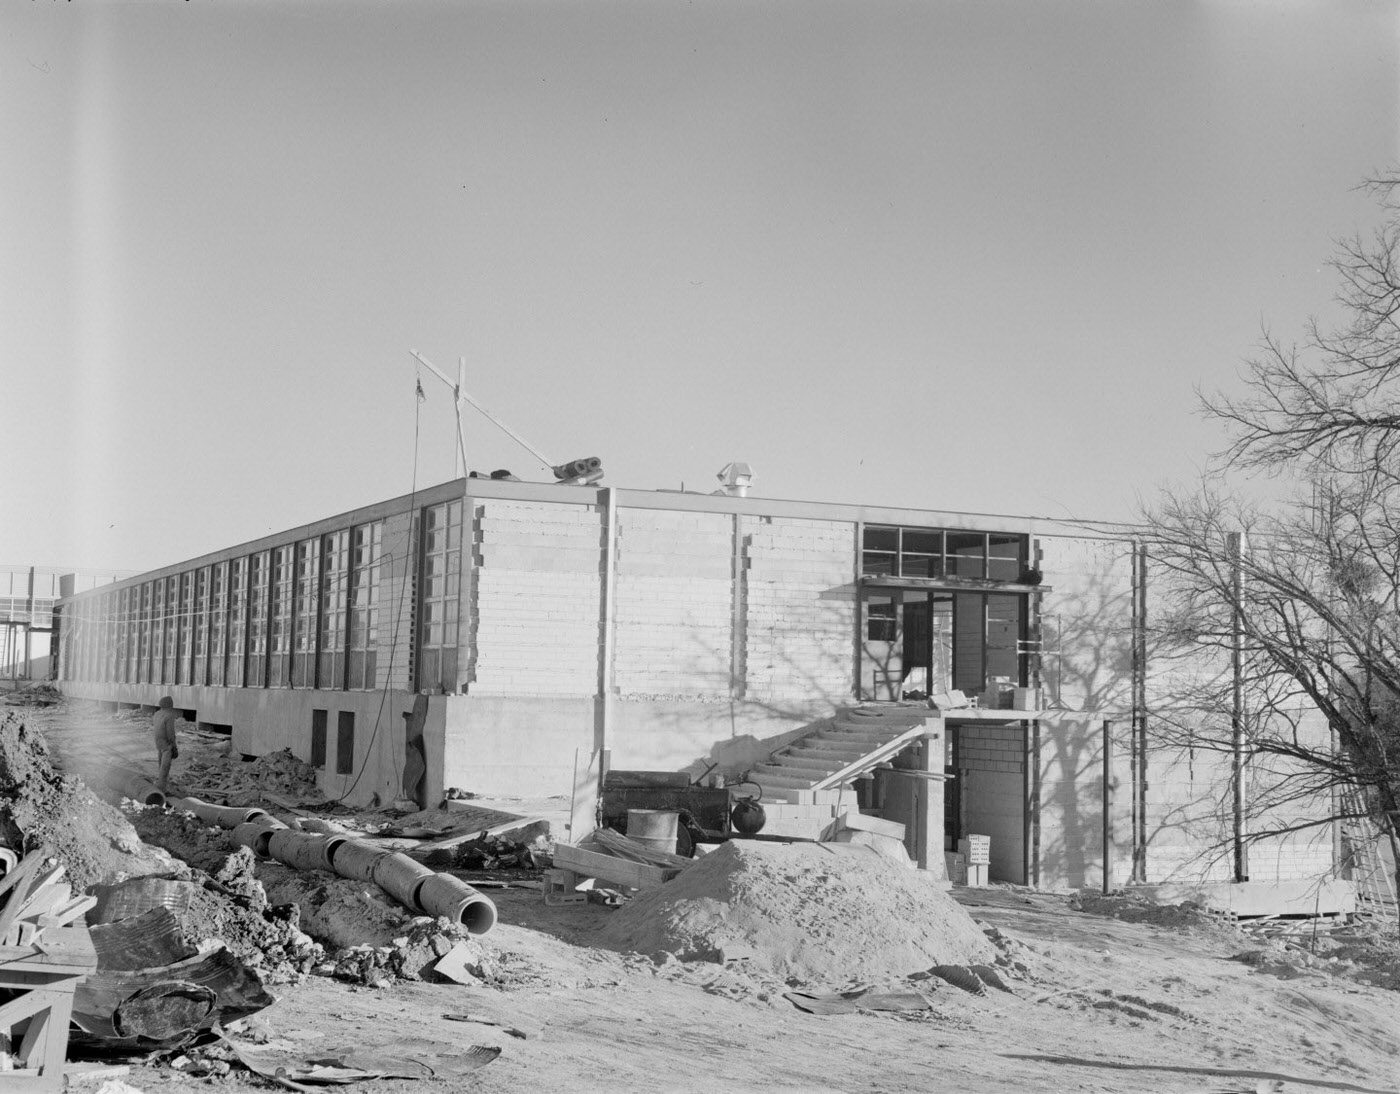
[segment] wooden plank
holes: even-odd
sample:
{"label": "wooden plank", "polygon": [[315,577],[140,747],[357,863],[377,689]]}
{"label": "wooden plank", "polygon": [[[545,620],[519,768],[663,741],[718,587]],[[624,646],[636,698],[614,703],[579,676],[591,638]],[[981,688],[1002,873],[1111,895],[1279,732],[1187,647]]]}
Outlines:
{"label": "wooden plank", "polygon": [[477,839],[506,833],[532,825],[548,823],[546,818],[513,817],[507,821],[483,828],[475,828],[464,833],[460,833],[438,840],[414,845],[411,849],[414,853],[455,847],[461,844]]}
{"label": "wooden plank", "polygon": [[612,882],[631,888],[643,889],[660,887],[667,879],[668,871],[657,867],[619,859],[612,856],[589,851],[567,844],[556,844],[553,856],[555,865],[586,877],[592,877]]}
{"label": "wooden plank", "polygon": [[48,989],[34,989],[0,1006],[0,1035],[4,1034],[20,1021],[54,1005],[63,993]]}
{"label": "wooden plank", "polygon": [[78,895],[38,919],[39,926],[47,928],[67,926],[95,906],[97,899],[95,895]]}
{"label": "wooden plank", "polygon": [[906,825],[856,812],[848,812],[835,819],[835,830],[840,831],[844,829],[869,832],[903,841],[906,833]]}

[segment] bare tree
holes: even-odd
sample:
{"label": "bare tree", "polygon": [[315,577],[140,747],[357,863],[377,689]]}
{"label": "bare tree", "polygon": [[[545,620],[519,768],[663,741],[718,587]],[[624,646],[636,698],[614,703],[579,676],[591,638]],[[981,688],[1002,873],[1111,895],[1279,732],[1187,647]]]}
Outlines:
{"label": "bare tree", "polygon": [[[1387,214],[1375,235],[1341,242],[1333,260],[1344,318],[1335,328],[1310,321],[1301,345],[1286,344],[1267,333],[1257,357],[1247,363],[1241,394],[1203,397],[1204,412],[1227,426],[1230,442],[1199,492],[1166,494],[1145,515],[1144,537],[1164,596],[1153,629],[1155,653],[1171,682],[1159,688],[1154,721],[1162,733],[1179,742],[1227,753],[1235,759],[1234,797],[1254,821],[1246,838],[1258,840],[1364,812],[1385,824],[1393,842],[1400,801],[1400,199],[1400,176],[1365,183]],[[1263,471],[1284,485],[1281,500],[1246,502],[1236,476]]]}

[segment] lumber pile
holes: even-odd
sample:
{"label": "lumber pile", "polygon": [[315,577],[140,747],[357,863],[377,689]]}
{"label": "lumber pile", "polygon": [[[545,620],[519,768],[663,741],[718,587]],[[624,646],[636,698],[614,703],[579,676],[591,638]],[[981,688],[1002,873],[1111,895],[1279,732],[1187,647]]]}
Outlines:
{"label": "lumber pile", "polygon": [[0,1067],[5,1068],[5,1091],[44,1092],[63,1090],[69,1024],[77,987],[96,968],[97,958],[86,927],[74,924],[94,903],[90,896],[73,896],[70,886],[62,880],[64,869],[42,852],[32,852],[7,871],[0,885],[0,987],[9,998],[0,1008]]}

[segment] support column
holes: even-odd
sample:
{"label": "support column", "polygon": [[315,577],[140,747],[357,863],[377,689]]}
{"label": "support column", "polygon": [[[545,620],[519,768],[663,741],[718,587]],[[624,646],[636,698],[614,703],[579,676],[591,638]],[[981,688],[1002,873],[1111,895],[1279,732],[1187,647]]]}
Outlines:
{"label": "support column", "polygon": [[917,864],[922,869],[936,871],[936,876],[946,879],[944,852],[944,834],[945,812],[944,798],[945,764],[945,727],[942,717],[935,713],[925,724],[924,734],[917,755],[919,777],[917,815],[918,820],[917,847]]}

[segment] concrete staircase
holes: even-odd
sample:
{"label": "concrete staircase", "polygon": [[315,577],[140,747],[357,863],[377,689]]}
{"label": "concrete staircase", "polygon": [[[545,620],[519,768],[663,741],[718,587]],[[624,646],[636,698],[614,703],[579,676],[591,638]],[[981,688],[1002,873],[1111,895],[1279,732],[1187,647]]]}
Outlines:
{"label": "concrete staircase", "polygon": [[919,738],[931,713],[926,707],[903,704],[880,704],[842,709],[833,717],[773,753],[767,763],[756,766],[749,773],[762,789],[764,803],[789,803],[800,806],[835,806],[844,797],[844,803],[854,808],[854,798],[848,784],[888,761]]}

